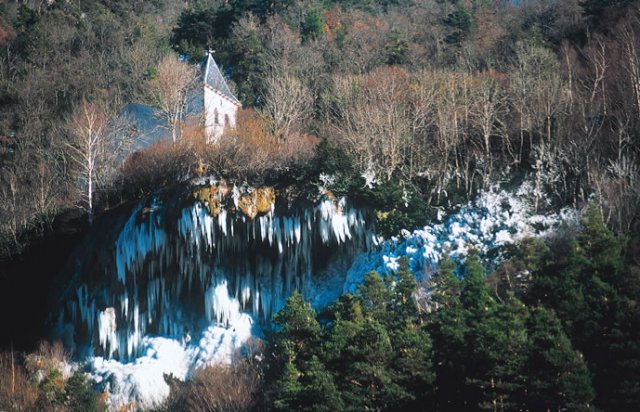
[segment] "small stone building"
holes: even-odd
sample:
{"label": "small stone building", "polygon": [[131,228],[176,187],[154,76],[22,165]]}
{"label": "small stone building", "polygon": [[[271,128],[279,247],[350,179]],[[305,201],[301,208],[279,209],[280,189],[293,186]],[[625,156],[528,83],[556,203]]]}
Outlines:
{"label": "small stone building", "polygon": [[212,52],[209,52],[204,77],[204,117],[206,137],[209,143],[218,143],[226,128],[234,128],[236,124],[237,113],[238,109],[241,105],[240,101],[233,95],[213,57]]}

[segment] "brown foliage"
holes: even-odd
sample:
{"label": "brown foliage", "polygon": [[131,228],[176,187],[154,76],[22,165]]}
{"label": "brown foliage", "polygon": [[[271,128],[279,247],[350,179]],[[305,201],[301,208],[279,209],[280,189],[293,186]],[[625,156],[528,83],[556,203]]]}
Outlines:
{"label": "brown foliage", "polygon": [[197,372],[191,381],[184,384],[174,383],[171,396],[167,404],[167,410],[181,410],[190,412],[231,411],[249,411],[258,409],[259,393],[261,385],[261,376],[259,367],[248,360],[243,360],[235,364],[211,366]]}
{"label": "brown foliage", "polygon": [[[145,149],[135,153],[126,160],[122,169],[124,193],[135,195],[152,191],[160,187],[173,184],[184,179],[209,174],[236,180],[248,180],[261,176],[268,172],[279,173],[312,157],[318,141],[315,137],[299,133],[291,133],[288,139],[281,141],[276,139],[266,130],[263,120],[252,109],[244,109],[239,112],[237,127],[224,136],[218,144],[205,144],[201,128],[194,126],[185,128],[183,138],[174,144],[169,141],[158,142]],[[139,193],[130,193],[132,189]]]}
{"label": "brown foliage", "polygon": [[41,341],[37,351],[26,356],[25,361],[25,366],[29,373],[35,376],[40,375],[46,376],[53,370],[58,370],[62,372],[67,368],[69,361],[69,355],[65,350],[61,342],[57,341],[52,344],[46,341]]}
{"label": "brown foliage", "polygon": [[16,357],[16,353],[0,353],[0,410],[34,410],[38,401],[39,395],[38,386],[31,384],[28,373]]}
{"label": "brown foliage", "polygon": [[180,141],[174,144],[167,142],[158,142],[143,150],[135,153],[126,160],[122,168],[123,180],[123,186],[125,194],[135,195],[139,193],[130,193],[131,189],[142,193],[154,190],[165,185],[173,184],[195,167],[197,163],[190,142],[186,141]]}
{"label": "brown foliage", "polygon": [[[287,139],[278,139],[268,132],[265,122],[257,113],[250,109],[244,109],[239,112],[237,127],[220,143],[209,150],[209,164],[220,170],[229,169],[242,176],[248,176],[265,172],[269,170],[278,171],[284,170],[313,156],[314,150],[318,142],[318,138],[298,132],[289,132]],[[219,155],[231,156],[222,160]]]}

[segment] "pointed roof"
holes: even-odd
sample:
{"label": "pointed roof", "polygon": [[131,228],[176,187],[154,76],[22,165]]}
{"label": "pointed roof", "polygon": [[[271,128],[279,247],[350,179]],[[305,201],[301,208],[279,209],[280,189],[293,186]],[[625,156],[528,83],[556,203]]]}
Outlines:
{"label": "pointed roof", "polygon": [[223,97],[229,99],[233,103],[241,107],[240,101],[233,95],[226,82],[218,66],[213,58],[211,50],[208,54],[208,58],[204,78],[205,85],[209,86],[215,91],[222,95]]}

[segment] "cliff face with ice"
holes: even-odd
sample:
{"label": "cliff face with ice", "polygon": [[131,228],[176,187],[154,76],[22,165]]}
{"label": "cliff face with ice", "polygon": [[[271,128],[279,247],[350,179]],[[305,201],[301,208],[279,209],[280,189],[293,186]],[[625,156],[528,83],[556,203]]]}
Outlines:
{"label": "cliff face with ice", "polygon": [[[219,206],[213,215],[208,204],[196,199],[177,211],[157,198],[137,207],[123,226],[113,248],[113,260],[104,267],[82,267],[76,285],[65,298],[59,316],[60,329],[74,336],[74,345],[87,353],[122,360],[130,360],[142,355],[144,335],[163,336],[178,339],[189,339],[209,325],[229,327],[237,321],[238,312],[250,314],[258,323],[269,320],[283,305],[286,298],[295,290],[302,290],[311,300],[325,293],[340,293],[340,288],[329,287],[323,283],[335,281],[334,272],[346,272],[355,253],[369,248],[373,236],[366,213],[350,207],[344,199],[322,198],[315,206],[276,213],[272,204],[268,211],[247,215],[240,208]],[[236,196],[237,202],[241,204],[243,196]]]}
{"label": "cliff face with ice", "polygon": [[395,270],[399,256],[407,256],[413,273],[419,278],[427,278],[435,269],[443,254],[447,253],[457,260],[463,260],[470,248],[477,249],[486,262],[499,260],[505,245],[516,243],[525,236],[541,236],[554,232],[559,225],[576,220],[576,213],[570,210],[546,214],[536,213],[524,186],[516,193],[494,190],[481,193],[479,197],[432,224],[381,242],[375,237],[369,212],[351,207],[346,200],[327,195],[304,207],[276,207],[276,193],[271,189],[241,189],[221,184],[203,187],[185,200],[158,197],[138,206],[119,225],[94,228],[115,233],[101,246],[88,245],[81,255],[90,255],[85,264],[77,264],[59,303],[57,333],[87,364],[93,379],[102,390],[110,393],[110,405],[115,408],[133,401],[137,407],[146,408],[158,405],[170,394],[163,375],[170,374],[179,379],[188,379],[193,372],[211,363],[226,362],[253,336],[260,335],[260,325],[268,322],[294,290],[300,290],[315,307],[322,307],[332,302],[343,292],[353,292],[366,273],[373,269],[385,274]]}
{"label": "cliff face with ice", "polygon": [[295,289],[319,305],[335,300],[341,292],[347,271],[357,253],[369,250],[375,241],[370,214],[328,194],[315,201],[303,201],[304,206],[294,206],[287,199],[277,205],[276,192],[270,188],[240,188],[223,184],[210,184],[191,194],[158,196],[135,207],[127,217],[113,223],[95,225],[66,280],[54,316],[56,335],[86,364],[99,389],[110,393],[110,404],[114,408],[132,401],[139,407],[153,407],[167,397],[170,390],[162,375],[167,374],[186,380],[196,370],[212,363],[230,361],[251,336],[260,335],[260,327],[271,319]]}

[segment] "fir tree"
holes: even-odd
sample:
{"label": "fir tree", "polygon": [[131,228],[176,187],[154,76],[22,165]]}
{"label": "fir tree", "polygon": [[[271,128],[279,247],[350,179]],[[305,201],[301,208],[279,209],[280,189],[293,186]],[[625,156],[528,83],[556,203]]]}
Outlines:
{"label": "fir tree", "polygon": [[526,405],[533,410],[568,410],[577,411],[590,409],[590,403],[594,396],[589,373],[583,358],[573,347],[569,339],[563,331],[561,324],[553,312],[547,309],[540,307],[532,310],[527,323],[527,328],[529,332],[528,347],[528,357],[525,368],[527,372],[527,384]]}

